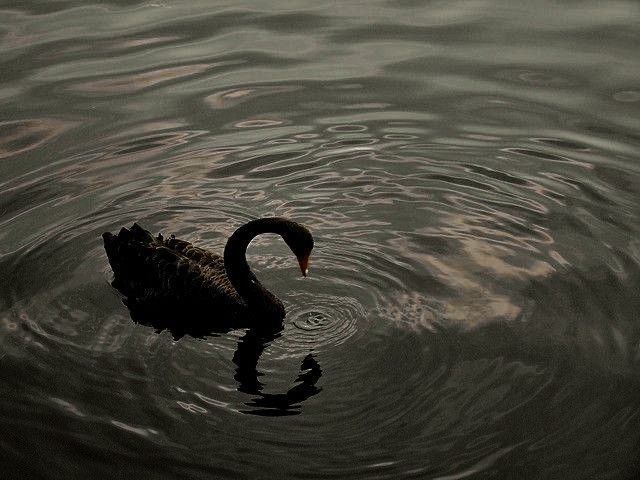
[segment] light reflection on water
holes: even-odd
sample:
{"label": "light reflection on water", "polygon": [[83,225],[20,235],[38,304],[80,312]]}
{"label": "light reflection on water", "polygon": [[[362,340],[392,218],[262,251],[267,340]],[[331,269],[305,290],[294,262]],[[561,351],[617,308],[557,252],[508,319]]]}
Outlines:
{"label": "light reflection on water", "polygon": [[[636,33],[640,13],[633,2],[553,4],[538,2],[383,2],[356,4],[276,2],[212,7],[209,2],[91,5],[32,3],[2,11],[0,25],[0,309],[2,454],[8,477],[74,476],[89,470],[110,478],[116,463],[121,471],[146,477],[295,478],[628,478],[637,471],[640,366],[638,201],[640,191]],[[273,236],[254,241],[248,257],[262,281],[281,297],[289,311],[283,331],[261,339],[241,330],[176,340],[171,333],[133,322],[114,288],[99,235],[136,221],[220,252],[232,231],[248,219],[268,215],[288,216],[310,226],[316,240],[310,278],[300,279],[287,249]]]}

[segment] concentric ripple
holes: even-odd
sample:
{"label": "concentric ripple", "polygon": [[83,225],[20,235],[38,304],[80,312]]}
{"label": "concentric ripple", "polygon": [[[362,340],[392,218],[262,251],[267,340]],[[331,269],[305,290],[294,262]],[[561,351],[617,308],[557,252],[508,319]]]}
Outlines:
{"label": "concentric ripple", "polygon": [[366,309],[356,298],[345,296],[334,296],[319,294],[303,303],[296,302],[298,296],[294,295],[292,299],[294,306],[288,311],[287,320],[294,328],[288,329],[286,333],[287,339],[287,348],[294,350],[310,349],[322,351],[329,347],[341,345],[358,332],[358,328],[365,328],[363,322],[366,317]]}

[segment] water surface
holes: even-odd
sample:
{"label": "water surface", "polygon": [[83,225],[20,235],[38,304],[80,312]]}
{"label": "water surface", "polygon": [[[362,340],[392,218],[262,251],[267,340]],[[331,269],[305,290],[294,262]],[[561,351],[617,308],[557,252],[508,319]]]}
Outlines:
{"label": "water surface", "polygon": [[[637,2],[464,1],[286,2],[30,2],[0,5],[0,424],[0,462],[5,478],[105,478],[432,478],[631,479],[640,466],[640,231],[640,58],[637,53],[640,12]],[[262,339],[243,329],[200,338],[182,337],[133,321],[114,288],[100,235],[134,222],[220,252],[233,230],[252,217],[287,216],[309,226],[316,240],[310,278],[300,278],[295,260],[277,237],[265,236],[252,243],[248,259],[260,279],[282,298],[289,311],[282,331]]]}

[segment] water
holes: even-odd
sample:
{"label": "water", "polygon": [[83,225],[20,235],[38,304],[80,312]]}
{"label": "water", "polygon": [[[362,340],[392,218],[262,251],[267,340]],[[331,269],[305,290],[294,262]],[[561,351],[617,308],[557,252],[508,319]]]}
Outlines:
{"label": "water", "polygon": [[[294,2],[43,2],[32,0],[0,6],[0,424],[0,466],[5,478],[166,478],[434,478],[631,479],[640,470],[640,221],[640,59],[638,52],[640,9],[636,1],[594,2],[498,1]],[[234,229],[252,217],[284,215],[310,226],[316,240],[310,278],[299,278],[296,262],[280,240],[267,235],[252,244],[248,258],[260,279],[282,298],[289,311],[283,331],[266,339],[243,330],[175,341],[171,333],[133,322],[115,289],[99,235],[138,221],[153,232],[171,233],[219,252]]]}

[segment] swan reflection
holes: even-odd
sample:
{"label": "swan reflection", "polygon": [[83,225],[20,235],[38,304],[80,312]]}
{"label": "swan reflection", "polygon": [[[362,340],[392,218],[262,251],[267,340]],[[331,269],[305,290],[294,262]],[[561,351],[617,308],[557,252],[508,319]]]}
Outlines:
{"label": "swan reflection", "polygon": [[[299,414],[302,403],[322,390],[315,385],[322,375],[321,366],[310,352],[302,361],[300,367],[300,373],[294,382],[293,386],[283,393],[263,393],[264,384],[260,379],[263,375],[258,369],[258,363],[263,352],[272,342],[281,336],[283,324],[276,327],[262,328],[249,328],[239,340],[232,360],[236,367],[234,378],[238,382],[237,390],[253,397],[246,405],[251,408],[239,410],[243,413],[266,416],[285,416]],[[156,312],[144,312],[139,309],[129,309],[132,320],[136,323],[152,327],[159,333],[164,330],[168,330],[176,342],[186,335],[202,339],[212,335],[228,333],[231,329],[203,329],[200,322],[178,322]]]}

